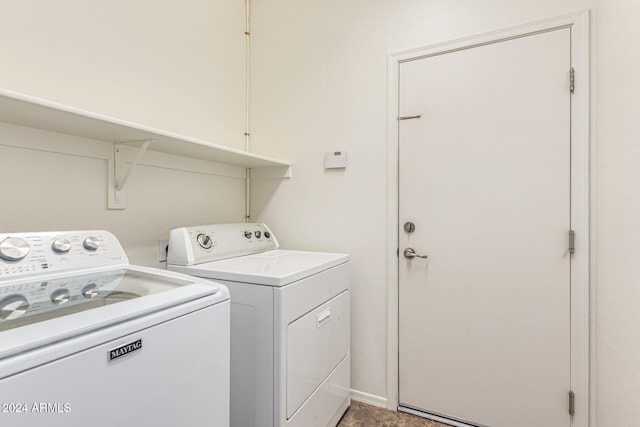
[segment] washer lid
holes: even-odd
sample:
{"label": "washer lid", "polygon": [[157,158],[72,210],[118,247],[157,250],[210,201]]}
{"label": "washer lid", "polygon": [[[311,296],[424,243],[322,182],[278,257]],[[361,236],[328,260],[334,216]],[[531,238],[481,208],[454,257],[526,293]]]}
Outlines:
{"label": "washer lid", "polygon": [[205,278],[280,287],[305,278],[341,264],[348,262],[350,258],[348,254],[279,250],[273,250],[260,253],[190,266],[168,265],[170,270]]}
{"label": "washer lid", "polygon": [[212,286],[212,282],[150,268],[130,267],[43,277],[36,281],[0,283],[0,340],[3,344],[0,349],[0,359],[40,346],[72,337],[161,310],[208,297],[210,305],[227,300],[229,296],[226,288],[222,285]]}

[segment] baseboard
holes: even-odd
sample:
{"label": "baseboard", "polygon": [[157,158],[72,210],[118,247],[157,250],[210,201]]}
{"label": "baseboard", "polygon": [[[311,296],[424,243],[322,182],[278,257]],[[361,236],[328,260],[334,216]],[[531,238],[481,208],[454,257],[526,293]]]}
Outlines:
{"label": "baseboard", "polygon": [[387,409],[387,400],[386,398],[359,391],[351,389],[351,399],[357,401],[368,404],[374,406],[383,408]]}

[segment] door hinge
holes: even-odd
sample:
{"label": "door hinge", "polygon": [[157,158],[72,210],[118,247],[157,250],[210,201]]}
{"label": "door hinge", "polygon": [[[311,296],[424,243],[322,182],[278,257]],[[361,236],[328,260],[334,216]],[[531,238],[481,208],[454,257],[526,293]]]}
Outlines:
{"label": "door hinge", "polygon": [[574,416],[575,412],[575,394],[573,391],[569,391],[569,414],[572,416]]}
{"label": "door hinge", "polygon": [[569,254],[572,255],[575,253],[575,231],[573,230],[569,230]]}
{"label": "door hinge", "polygon": [[571,68],[570,69],[570,77],[569,81],[570,85],[569,84],[570,92],[571,93],[573,94],[575,90],[575,71],[573,67]]}

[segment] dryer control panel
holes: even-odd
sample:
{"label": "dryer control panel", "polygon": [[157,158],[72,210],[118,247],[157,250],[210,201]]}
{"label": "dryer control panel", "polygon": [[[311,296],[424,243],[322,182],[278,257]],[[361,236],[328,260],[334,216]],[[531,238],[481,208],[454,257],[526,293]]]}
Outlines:
{"label": "dryer control panel", "polygon": [[47,232],[0,234],[0,282],[41,274],[53,274],[67,271],[98,267],[112,267],[128,264],[128,259],[122,247],[116,237],[107,231],[97,230],[83,231]]}
{"label": "dryer control panel", "polygon": [[216,224],[177,228],[170,231],[167,264],[186,266],[268,251],[278,248],[278,242],[269,228],[264,223],[232,223],[228,224]]}

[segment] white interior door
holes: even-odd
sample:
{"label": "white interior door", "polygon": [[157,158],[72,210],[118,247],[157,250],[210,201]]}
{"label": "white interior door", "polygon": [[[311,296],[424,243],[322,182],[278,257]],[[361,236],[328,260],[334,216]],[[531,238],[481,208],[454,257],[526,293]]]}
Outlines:
{"label": "white interior door", "polygon": [[[399,116],[422,116],[399,122],[399,406],[479,425],[495,427],[569,427],[568,398],[570,387],[570,256],[568,246],[570,225],[570,29],[563,28],[401,63],[399,73]],[[402,255],[407,247],[428,258],[407,258]],[[414,232],[404,231],[405,221],[415,224]]]}

